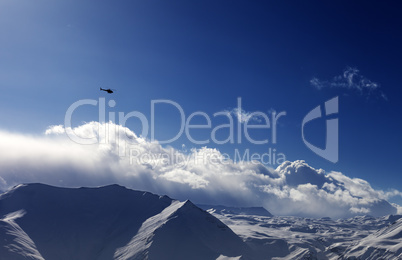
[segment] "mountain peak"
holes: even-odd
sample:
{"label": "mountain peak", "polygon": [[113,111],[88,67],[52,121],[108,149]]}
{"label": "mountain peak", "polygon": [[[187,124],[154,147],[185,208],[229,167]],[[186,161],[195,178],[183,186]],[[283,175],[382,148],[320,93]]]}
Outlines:
{"label": "mountain peak", "polygon": [[[35,183],[16,186],[0,198],[0,216],[19,216],[14,218],[4,217],[0,221],[0,241],[0,245],[4,249],[18,247],[22,249],[17,252],[28,255],[35,251],[38,259],[128,259],[127,256],[137,256],[152,255],[154,259],[166,259],[167,255],[171,259],[194,259],[217,258],[221,255],[236,257],[244,253],[247,247],[242,240],[225,225],[210,214],[198,208],[189,200],[182,202],[147,192],[131,190],[118,185],[111,185],[94,188],[61,188]],[[22,244],[30,247],[23,248],[18,244],[11,241],[27,241]],[[9,259],[20,259],[16,256]],[[7,255],[15,251],[7,251]],[[13,235],[10,239],[10,231]],[[219,241],[228,241],[223,243]]]}

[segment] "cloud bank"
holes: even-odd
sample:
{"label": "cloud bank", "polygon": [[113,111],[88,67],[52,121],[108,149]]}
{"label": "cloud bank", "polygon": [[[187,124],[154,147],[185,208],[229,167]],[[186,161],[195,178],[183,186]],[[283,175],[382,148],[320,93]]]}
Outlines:
{"label": "cloud bank", "polygon": [[386,96],[383,92],[379,90],[380,86],[378,83],[372,81],[364,76],[360,74],[359,70],[357,68],[347,67],[343,72],[343,74],[336,76],[330,80],[321,80],[315,77],[310,80],[310,84],[314,87],[320,90],[324,88],[343,88],[351,90],[357,90],[360,94],[364,95],[368,95],[377,94],[386,100],[388,100]]}
{"label": "cloud bank", "polygon": [[[211,204],[222,204],[232,206],[264,206],[275,215],[293,215],[309,217],[320,217],[327,216],[335,218],[369,214],[376,216],[396,213],[398,206],[390,204],[385,200],[392,196],[400,196],[401,192],[394,190],[388,191],[374,190],[367,181],[356,178],[350,178],[339,172],[326,172],[321,169],[314,169],[303,161],[285,162],[276,169],[269,168],[257,162],[234,162],[224,157],[218,150],[205,147],[184,152],[170,147],[163,147],[157,142],[152,142],[138,136],[129,129],[112,123],[100,124],[96,122],[90,122],[73,129],[66,129],[62,126],[51,126],[43,136],[31,136],[0,131],[0,142],[2,146],[0,153],[0,189],[4,190],[14,185],[22,183],[38,182],[65,187],[98,186],[116,183],[130,188],[168,195],[181,200],[189,199],[196,203]],[[83,145],[71,141],[65,134],[72,131],[81,137],[98,139],[99,144]]]}

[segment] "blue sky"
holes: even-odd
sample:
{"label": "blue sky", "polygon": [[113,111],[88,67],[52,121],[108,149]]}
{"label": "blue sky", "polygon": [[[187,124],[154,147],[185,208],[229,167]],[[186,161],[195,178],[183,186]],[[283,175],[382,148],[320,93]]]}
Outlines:
{"label": "blue sky", "polygon": [[[374,188],[385,190],[389,188],[401,189],[402,178],[399,161],[402,138],[400,75],[402,59],[401,17],[397,7],[386,3],[366,1],[306,2],[220,1],[18,1],[0,1],[0,129],[8,131],[40,136],[50,125],[63,124],[66,110],[73,103],[81,99],[114,99],[117,105],[107,112],[124,112],[139,111],[150,118],[151,100],[168,99],[177,102],[188,115],[196,111],[202,111],[211,116],[218,111],[230,111],[237,106],[237,98],[242,97],[242,107],[246,112],[261,111],[265,113],[286,111],[286,116],[279,119],[276,144],[256,145],[247,142],[220,145],[212,143],[206,145],[232,155],[235,148],[263,154],[270,148],[282,153],[291,161],[302,159],[317,168],[339,171],[369,181]],[[333,164],[310,151],[303,142],[301,135],[301,123],[304,116],[312,109],[339,95],[339,161]],[[179,117],[175,108],[161,105],[156,114],[156,138],[162,140],[174,136],[178,129]],[[358,68],[359,77],[379,86],[371,91],[359,91],[356,87],[329,87],[335,78],[343,74],[349,68]],[[306,138],[318,146],[325,147],[325,121],[320,119],[306,129]],[[75,114],[73,123],[77,125],[98,119],[95,107],[85,107]],[[200,148],[184,136],[170,145],[179,149],[184,143],[187,148]],[[271,129],[260,129],[253,132],[255,139],[271,138]],[[201,140],[209,137],[211,129],[195,130],[193,135]],[[127,126],[137,133],[142,130],[139,122],[133,119],[128,121]],[[319,89],[309,82],[315,78],[328,85]],[[99,91],[100,87],[117,89],[113,96]],[[213,118],[212,126],[228,123],[222,118]],[[199,118],[193,122],[204,122]],[[400,198],[394,198],[400,204]]]}

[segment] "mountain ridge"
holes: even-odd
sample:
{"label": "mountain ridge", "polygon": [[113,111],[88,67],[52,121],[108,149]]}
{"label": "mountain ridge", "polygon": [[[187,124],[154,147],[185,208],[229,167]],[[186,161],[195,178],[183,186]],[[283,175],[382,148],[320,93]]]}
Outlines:
{"label": "mountain ridge", "polygon": [[[17,186],[0,196],[0,213],[2,223],[7,224],[7,215],[19,212],[25,212],[12,220],[24,233],[20,232],[18,236],[9,240],[8,248],[17,246],[17,240],[24,239],[23,233],[32,241],[31,250],[22,250],[22,254],[31,255],[33,251],[38,252],[37,259],[41,257],[45,259],[123,259],[117,253],[118,249],[127,246],[137,236],[151,240],[150,244],[144,243],[138,248],[132,247],[128,259],[136,259],[139,255],[150,257],[149,259],[163,259],[167,255],[180,252],[181,259],[189,258],[197,259],[193,253],[185,248],[181,248],[175,241],[190,241],[189,248],[201,255],[207,255],[216,258],[222,255],[238,256],[248,250],[243,241],[224,224],[208,213],[196,207],[190,201],[180,202],[165,196],[161,196],[146,192],[131,190],[118,185],[111,185],[95,188],[60,188],[42,184],[28,184]],[[211,234],[217,235],[221,241],[235,241],[236,246],[234,251],[224,244],[211,244],[209,239],[203,239],[203,235],[212,238]],[[153,218],[158,218],[162,221],[150,226],[151,234],[144,237],[142,227]],[[175,246],[174,250],[161,246],[165,244]],[[221,230],[216,223],[222,226],[227,232]],[[174,234],[180,231],[183,238]],[[4,240],[6,236],[4,232],[0,239]],[[171,210],[170,214],[163,214],[167,210]],[[154,250],[155,246],[163,250]],[[215,223],[211,226],[211,219]]]}

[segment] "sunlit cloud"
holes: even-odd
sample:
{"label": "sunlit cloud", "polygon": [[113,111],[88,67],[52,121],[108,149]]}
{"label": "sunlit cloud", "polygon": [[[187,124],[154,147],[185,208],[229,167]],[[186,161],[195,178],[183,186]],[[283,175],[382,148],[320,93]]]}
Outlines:
{"label": "sunlit cloud", "polygon": [[[0,154],[0,190],[5,190],[15,184],[37,182],[66,187],[97,186],[115,183],[138,190],[145,190],[183,200],[190,199],[195,203],[208,204],[220,204],[232,206],[263,206],[276,215],[293,215],[313,217],[329,216],[334,218],[365,214],[376,216],[398,213],[399,206],[389,204],[386,200],[394,196],[401,196],[402,192],[395,190],[385,191],[373,189],[367,181],[356,178],[351,178],[339,172],[326,172],[321,169],[315,169],[303,161],[285,162],[276,169],[267,167],[256,161],[249,162],[243,161],[235,162],[223,155],[219,150],[206,147],[185,152],[169,147],[163,147],[156,141],[150,141],[138,136],[128,128],[109,123],[90,122],[69,130],[61,126],[51,126],[43,136],[32,136],[1,131],[0,140],[2,147]],[[71,140],[66,135],[70,130],[83,138],[95,138],[99,143],[84,146]]]}

